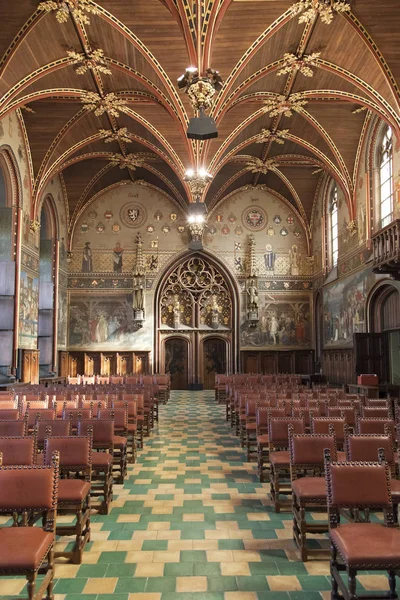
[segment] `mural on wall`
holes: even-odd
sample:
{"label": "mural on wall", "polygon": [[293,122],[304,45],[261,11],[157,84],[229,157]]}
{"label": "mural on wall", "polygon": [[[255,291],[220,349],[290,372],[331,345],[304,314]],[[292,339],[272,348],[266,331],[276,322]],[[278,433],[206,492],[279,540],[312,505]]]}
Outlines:
{"label": "mural on wall", "polygon": [[369,291],[377,280],[376,276],[370,271],[363,271],[341,280],[323,290],[324,312],[324,348],[353,347],[353,333],[362,333],[366,331],[366,301]]}
{"label": "mural on wall", "polygon": [[21,269],[20,288],[20,300],[19,323],[19,347],[26,349],[36,349],[37,345],[38,323],[39,289],[39,278]]}
{"label": "mural on wall", "polygon": [[67,291],[60,287],[58,295],[58,310],[57,333],[57,345],[59,349],[67,349],[67,324],[68,310]]}
{"label": "mural on wall", "polygon": [[233,193],[209,215],[204,242],[205,247],[222,258],[238,276],[244,274],[248,268],[248,241],[250,235],[254,236],[255,246],[255,268],[260,277],[303,277],[312,275],[312,269],[308,254],[306,235],[299,217],[291,205],[278,198],[263,186],[249,187]]}
{"label": "mural on wall", "polygon": [[72,255],[70,265],[70,272],[83,274],[100,273],[110,273],[114,274],[131,273],[135,266],[136,250],[134,241],[139,232],[143,240],[143,254],[147,273],[153,273],[167,264],[170,258],[187,248],[186,218],[166,196],[150,187],[137,183],[126,181],[116,186],[112,186],[99,195],[82,214],[77,223],[72,242]]}
{"label": "mural on wall", "polygon": [[151,348],[152,342],[151,337],[146,330],[135,331],[133,325],[132,295],[124,294],[105,297],[99,295],[71,296],[69,308],[69,349],[100,350],[104,349],[111,350],[130,350]]}
{"label": "mural on wall", "polygon": [[259,313],[259,320],[255,326],[251,326],[246,320],[242,322],[240,335],[241,341],[241,349],[247,349],[272,350],[300,348],[311,347],[311,330],[310,297],[291,296],[286,298],[283,296],[275,297],[268,294],[260,294]]}

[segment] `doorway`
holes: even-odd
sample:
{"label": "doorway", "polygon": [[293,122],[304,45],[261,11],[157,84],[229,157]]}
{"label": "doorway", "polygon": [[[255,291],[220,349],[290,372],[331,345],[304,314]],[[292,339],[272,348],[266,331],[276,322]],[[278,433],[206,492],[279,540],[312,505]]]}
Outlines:
{"label": "doorway", "polygon": [[214,389],[215,385],[215,373],[226,374],[227,358],[227,342],[223,339],[211,337],[205,340],[203,344],[203,383],[204,389]]}
{"label": "doorway", "polygon": [[175,390],[186,390],[188,387],[188,342],[182,338],[172,337],[165,341],[165,363],[164,367],[165,373],[170,374],[171,380],[171,388]]}
{"label": "doorway", "polygon": [[238,291],[225,267],[217,262],[215,258],[204,252],[197,252],[185,255],[171,265],[160,282],[155,299],[155,308],[157,327],[155,345],[156,371],[171,374],[173,389],[213,389],[215,382],[215,372],[231,374],[236,371],[239,326]]}

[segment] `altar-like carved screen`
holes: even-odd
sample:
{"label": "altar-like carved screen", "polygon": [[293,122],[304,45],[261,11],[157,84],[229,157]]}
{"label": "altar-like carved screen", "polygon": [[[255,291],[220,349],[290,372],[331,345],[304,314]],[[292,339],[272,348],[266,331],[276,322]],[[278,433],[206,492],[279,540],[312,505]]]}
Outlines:
{"label": "altar-like carved screen", "polygon": [[187,260],[177,267],[169,276],[164,286],[161,296],[161,327],[166,326],[175,329],[183,329],[187,328],[194,329],[230,329],[232,319],[232,310],[231,295],[223,275],[213,266],[200,257],[195,257]]}

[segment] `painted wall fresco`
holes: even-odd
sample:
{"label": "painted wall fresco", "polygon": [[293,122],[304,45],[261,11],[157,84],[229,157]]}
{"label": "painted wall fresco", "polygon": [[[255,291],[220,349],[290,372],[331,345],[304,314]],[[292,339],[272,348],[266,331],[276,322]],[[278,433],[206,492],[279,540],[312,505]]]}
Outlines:
{"label": "painted wall fresco", "polygon": [[334,348],[353,347],[353,333],[361,333],[366,331],[366,301],[369,291],[378,279],[370,270],[358,272],[350,277],[342,279],[330,286],[325,287],[323,291],[324,315],[324,348]]}
{"label": "painted wall fresco", "polygon": [[166,196],[149,187],[126,181],[123,185],[110,188],[100,195],[83,213],[79,219],[73,235],[72,248],[73,254],[69,272],[89,274],[94,273],[130,273],[134,267],[136,254],[135,238],[139,232],[142,238],[145,263],[149,274],[157,272],[176,253],[185,249],[187,245],[186,217]]}
{"label": "painted wall fresco", "polygon": [[106,297],[98,295],[71,296],[69,304],[69,349],[102,350],[130,350],[139,349],[144,350],[151,349],[152,341],[148,330],[144,329],[134,330],[132,320],[132,296],[128,294],[120,294]]}
{"label": "painted wall fresco", "polygon": [[32,272],[21,270],[20,289],[20,306],[19,321],[20,325],[19,336],[19,347],[26,349],[35,349],[37,346],[38,322],[39,288],[39,278]]}
{"label": "painted wall fresco", "polygon": [[284,349],[307,348],[311,347],[311,317],[310,296],[280,295],[260,294],[259,321],[255,327],[251,327],[246,319],[242,319],[240,335],[241,349],[275,350]]}
{"label": "painted wall fresco", "polygon": [[248,237],[253,234],[255,242],[256,264],[259,275],[271,278],[278,276],[285,277],[306,277],[312,273],[311,262],[308,257],[306,237],[301,223],[295,212],[291,207],[272,194],[262,186],[240,189],[210,213],[207,222],[208,226],[204,244],[207,249],[218,254],[231,268],[233,272],[239,276],[246,271],[246,262],[248,255]]}

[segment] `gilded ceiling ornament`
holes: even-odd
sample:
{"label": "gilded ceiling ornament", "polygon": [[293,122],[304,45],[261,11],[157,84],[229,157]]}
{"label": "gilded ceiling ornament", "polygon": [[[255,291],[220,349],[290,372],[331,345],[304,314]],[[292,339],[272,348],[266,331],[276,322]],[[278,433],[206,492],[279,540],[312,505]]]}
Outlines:
{"label": "gilded ceiling ornament", "polygon": [[106,74],[112,74],[111,70],[107,66],[106,58],[105,58],[103,49],[96,49],[86,54],[73,51],[67,51],[67,55],[71,60],[71,65],[77,65],[75,68],[75,72],[79,75],[83,75],[89,70],[100,72]]}
{"label": "gilded ceiling ornament", "polygon": [[329,25],[332,21],[334,17],[334,13],[348,13],[351,9],[349,2],[346,0],[300,0],[291,7],[291,11],[294,16],[300,14],[299,23],[309,23],[314,21],[319,16],[322,22]]}
{"label": "gilded ceiling ornament", "polygon": [[37,232],[40,228],[40,222],[36,220],[31,220],[30,223],[30,231],[33,233]]}
{"label": "gilded ceiling ornament", "polygon": [[356,233],[358,229],[357,223],[356,220],[353,220],[348,223],[347,227],[348,233],[349,231],[350,236],[354,236]]}
{"label": "gilded ceiling ornament", "polygon": [[302,93],[295,93],[287,97],[283,95],[278,95],[276,98],[267,100],[264,103],[266,112],[268,112],[270,117],[274,117],[279,115],[283,115],[286,117],[290,117],[293,115],[293,111],[296,112],[301,112],[303,108],[308,102],[307,100],[302,100]]}
{"label": "gilded ceiling ornament", "polygon": [[81,101],[84,105],[84,108],[89,111],[94,111],[95,116],[100,116],[106,112],[115,117],[119,117],[119,111],[123,112],[127,112],[126,100],[122,98],[118,98],[115,93],[112,92],[107,94],[103,97],[94,92],[84,92],[81,97]]}
{"label": "gilded ceiling ornament", "polygon": [[289,129],[279,130],[273,132],[267,129],[263,128],[257,136],[256,143],[260,143],[275,142],[279,144],[284,144],[284,140],[288,138]]}
{"label": "gilded ceiling ornament", "polygon": [[110,143],[114,141],[118,142],[131,143],[132,141],[129,136],[128,129],[124,127],[116,130],[117,131],[101,129],[100,128],[99,133],[102,139],[104,139],[105,143]]}
{"label": "gilded ceiling ornament", "polygon": [[305,55],[300,57],[294,54],[289,53],[285,53],[283,57],[284,65],[277,73],[278,76],[297,71],[307,77],[313,77],[314,72],[311,67],[316,67],[318,64],[318,60],[321,54],[320,52],[316,52],[309,55]]}
{"label": "gilded ceiling ornament", "polygon": [[264,161],[256,157],[246,162],[246,168],[253,173],[260,173],[265,174],[274,167],[276,167],[276,163],[273,159],[269,159]]}
{"label": "gilded ceiling ornament", "polygon": [[22,105],[21,104],[20,109],[29,113],[35,114],[35,111],[30,106],[26,105]]}
{"label": "gilded ceiling ornament", "polygon": [[110,161],[114,166],[118,166],[121,170],[127,168],[131,170],[136,170],[137,167],[141,167],[145,164],[146,160],[150,160],[155,156],[150,153],[132,153],[127,155],[118,154],[114,154],[110,157]]}
{"label": "gilded ceiling ornament", "polygon": [[48,0],[39,3],[38,10],[47,12],[56,11],[56,18],[59,23],[65,23],[69,18],[70,14],[82,24],[90,25],[90,19],[86,13],[99,14],[100,10],[97,6],[92,4],[91,0],[63,0],[59,1]]}
{"label": "gilded ceiling ornament", "polygon": [[367,110],[367,107],[366,106],[362,106],[352,111],[352,114],[357,114],[363,112]]}
{"label": "gilded ceiling ornament", "polygon": [[178,78],[178,83],[179,89],[184,89],[188,95],[193,109],[196,111],[202,109],[207,109],[211,107],[215,92],[221,90],[223,83],[222,78],[217,70],[210,68],[206,70],[205,76],[200,76],[199,72],[197,68],[192,67],[186,69],[185,73]]}

